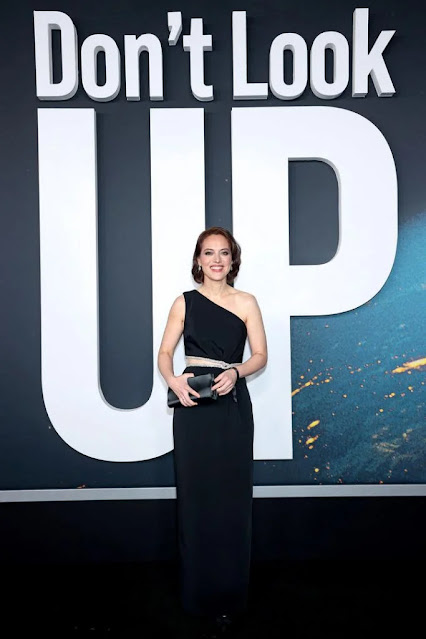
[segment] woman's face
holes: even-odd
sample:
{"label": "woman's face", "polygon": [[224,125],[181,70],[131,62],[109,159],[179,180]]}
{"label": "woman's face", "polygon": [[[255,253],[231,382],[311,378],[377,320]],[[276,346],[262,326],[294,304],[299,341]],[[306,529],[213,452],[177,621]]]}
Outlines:
{"label": "woman's face", "polygon": [[226,238],[221,235],[211,235],[203,240],[200,254],[198,258],[198,263],[202,268],[205,277],[215,281],[221,280],[225,278],[230,270],[232,261],[232,257],[230,247]]}

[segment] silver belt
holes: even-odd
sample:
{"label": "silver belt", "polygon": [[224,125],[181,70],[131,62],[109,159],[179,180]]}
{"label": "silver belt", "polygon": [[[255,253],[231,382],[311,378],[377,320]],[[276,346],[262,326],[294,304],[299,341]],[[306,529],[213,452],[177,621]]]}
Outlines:
{"label": "silver belt", "polygon": [[[224,361],[203,357],[190,356],[185,356],[186,366],[195,366],[218,367],[224,369],[229,369],[242,363],[240,362],[232,363],[228,363]],[[237,403],[236,386],[237,385],[233,385],[232,392],[233,400]]]}
{"label": "silver belt", "polygon": [[185,356],[186,366],[210,366],[215,367],[215,366],[219,367],[223,369],[228,369],[234,366],[241,364],[241,362],[229,363],[219,360],[212,359],[204,357],[190,356]]}

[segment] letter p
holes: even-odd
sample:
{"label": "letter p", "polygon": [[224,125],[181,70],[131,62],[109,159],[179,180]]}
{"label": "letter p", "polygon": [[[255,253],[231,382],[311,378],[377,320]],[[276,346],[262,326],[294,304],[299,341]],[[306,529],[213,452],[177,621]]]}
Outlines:
{"label": "letter p", "polygon": [[[232,118],[233,230],[243,249],[244,266],[238,279],[239,288],[255,293],[264,316],[268,343],[268,365],[263,374],[254,379],[251,386],[257,395],[253,406],[256,424],[254,454],[256,459],[283,459],[292,457],[290,316],[332,315],[355,309],[370,300],[384,285],[392,269],[397,245],[397,178],[392,153],[383,135],[369,120],[351,111],[333,107],[264,107],[260,108],[233,108]],[[325,161],[335,170],[339,189],[339,242],[336,254],[327,264],[289,266],[288,161],[301,159]]]}

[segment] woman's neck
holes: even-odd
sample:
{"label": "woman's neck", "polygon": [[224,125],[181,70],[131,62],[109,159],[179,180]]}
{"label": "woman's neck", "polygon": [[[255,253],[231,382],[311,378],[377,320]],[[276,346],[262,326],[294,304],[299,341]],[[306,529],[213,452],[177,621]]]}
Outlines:
{"label": "woman's neck", "polygon": [[227,294],[229,287],[225,279],[224,281],[204,281],[200,288],[204,294],[205,294],[209,297],[215,298],[219,298]]}

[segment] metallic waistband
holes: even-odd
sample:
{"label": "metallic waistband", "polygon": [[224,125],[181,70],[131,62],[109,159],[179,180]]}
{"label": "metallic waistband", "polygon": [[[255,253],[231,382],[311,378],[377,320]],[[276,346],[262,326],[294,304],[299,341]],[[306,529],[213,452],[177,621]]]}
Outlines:
{"label": "metallic waistband", "polygon": [[219,360],[212,359],[204,357],[190,356],[186,356],[185,361],[187,366],[204,366],[219,367],[223,369],[227,369],[238,365],[242,362],[229,363]]}

